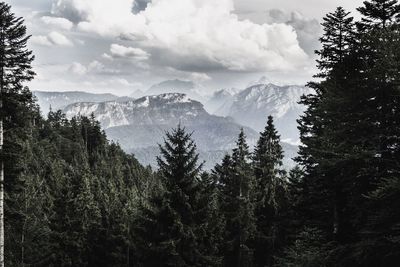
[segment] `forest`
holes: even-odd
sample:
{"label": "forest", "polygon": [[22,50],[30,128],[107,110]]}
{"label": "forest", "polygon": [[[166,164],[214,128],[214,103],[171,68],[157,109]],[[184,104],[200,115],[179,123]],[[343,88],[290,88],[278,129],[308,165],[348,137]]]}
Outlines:
{"label": "forest", "polygon": [[320,39],[321,49],[316,51],[319,71],[308,85],[315,93],[303,96],[301,102],[307,109],[298,120],[301,142],[295,168],[286,171],[282,163],[284,152],[280,144],[280,136],[274,125],[274,118],[265,113],[265,128],[254,148],[248,147],[245,131],[239,131],[235,149],[210,171],[204,171],[198,157],[195,143],[183,124],[165,134],[165,142],[159,145],[158,169],[142,166],[135,157],[124,152],[117,143],[110,142],[94,117],[78,117],[68,120],[61,111],[52,111],[44,117],[26,83],[35,78],[33,67],[34,52],[26,48],[29,38],[23,18],[15,16],[10,5],[0,1],[0,168],[0,266],[30,266],[256,266],[309,267],[340,266],[388,267],[400,266],[400,5],[397,0],[368,0],[358,9],[361,19],[354,19],[351,13],[339,7],[326,15],[322,23],[324,32]]}

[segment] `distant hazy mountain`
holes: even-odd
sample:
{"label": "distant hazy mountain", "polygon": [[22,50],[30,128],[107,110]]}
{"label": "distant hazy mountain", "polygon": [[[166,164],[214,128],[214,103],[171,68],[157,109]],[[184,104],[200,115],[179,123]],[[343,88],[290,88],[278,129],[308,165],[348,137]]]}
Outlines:
{"label": "distant hazy mountain", "polygon": [[231,99],[227,98],[221,102],[221,106],[213,113],[222,116],[230,116],[240,124],[248,126],[260,132],[265,126],[266,120],[268,115],[274,115],[275,123],[283,140],[294,142],[298,141],[299,137],[296,121],[304,111],[304,107],[298,103],[302,95],[311,93],[312,90],[303,86],[279,86],[271,84],[256,84],[236,94]]}
{"label": "distant hazy mountain", "polygon": [[234,101],[234,96],[237,92],[230,90],[223,89],[223,90],[216,91],[206,102],[205,105],[206,110],[212,114],[214,114],[219,111],[222,107],[226,106],[231,107]]}
{"label": "distant hazy mountain", "polygon": [[152,86],[144,93],[147,95],[157,95],[167,93],[180,93],[185,94],[192,99],[203,102],[205,99],[204,94],[205,89],[191,81],[186,81],[175,79],[173,80],[168,80]]}
{"label": "distant hazy mountain", "polygon": [[115,100],[119,97],[112,94],[96,94],[78,91],[56,92],[34,91],[33,90],[33,94],[37,97],[38,103],[41,108],[42,113],[45,115],[49,112],[50,106],[51,106],[53,110],[63,109],[67,105],[78,102],[88,102],[86,101],[95,102],[101,102]]}
{"label": "distant hazy mountain", "polygon": [[[200,102],[190,99],[186,95],[177,93],[171,93],[144,97],[133,101],[121,102],[114,101],[99,103],[76,103],[68,106],[63,110],[69,118],[75,115],[82,115],[89,116],[92,112],[105,129],[108,137],[117,142],[126,150],[130,152],[134,152],[140,161],[144,164],[155,164],[155,158],[159,153],[157,144],[162,143],[166,131],[169,131],[180,123],[192,132],[202,158],[201,159],[207,161],[207,167],[211,168],[215,163],[222,159],[223,155],[234,146],[237,136],[242,126],[236,123],[231,119],[211,115],[204,110],[203,106]],[[245,127],[250,143],[254,144],[258,134],[252,129]]]}
{"label": "distant hazy mountain", "polygon": [[[228,152],[235,146],[235,142],[242,126],[236,123],[232,119],[209,114],[200,102],[191,99],[184,94],[173,93],[144,97],[136,100],[124,102],[111,101],[100,103],[92,103],[88,102],[71,104],[63,110],[69,118],[76,115],[88,116],[93,113],[105,129],[108,137],[117,142],[127,151],[134,153],[143,164],[155,164],[155,158],[159,153],[157,144],[162,143],[166,131],[169,131],[180,123],[186,127],[188,131],[192,132],[201,156],[201,160],[207,161],[206,168],[212,168]],[[258,137],[257,133],[249,127],[244,127],[250,146],[254,145]]]}
{"label": "distant hazy mountain", "polygon": [[138,98],[142,97],[146,95],[142,90],[138,89],[137,89],[132,93],[131,92],[130,97],[134,98]]}

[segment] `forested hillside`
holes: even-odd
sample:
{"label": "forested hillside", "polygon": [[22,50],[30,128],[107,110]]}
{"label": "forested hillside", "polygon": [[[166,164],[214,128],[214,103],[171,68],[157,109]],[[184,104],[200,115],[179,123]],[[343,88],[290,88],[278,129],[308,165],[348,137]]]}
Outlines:
{"label": "forested hillside", "polygon": [[302,143],[296,166],[289,173],[282,168],[283,151],[273,117],[266,114],[265,126],[252,153],[247,143],[245,130],[239,131],[234,150],[209,172],[203,171],[196,145],[183,123],[168,132],[160,145],[157,169],[141,166],[133,155],[128,155],[116,144],[109,142],[98,121],[92,116],[67,119],[61,111],[51,111],[46,118],[42,117],[34,98],[25,84],[36,76],[32,69],[33,53],[26,47],[29,40],[23,19],[15,16],[8,4],[0,1],[0,109],[0,179],[0,266],[253,266],[319,267],[324,266],[400,266],[400,6],[397,0],[370,0],[358,9],[363,18],[357,22],[347,11],[340,7],[328,14],[323,20],[324,34],[321,38],[322,49],[317,51],[319,72],[309,86],[317,93],[303,96],[301,102],[307,110],[298,120]]}

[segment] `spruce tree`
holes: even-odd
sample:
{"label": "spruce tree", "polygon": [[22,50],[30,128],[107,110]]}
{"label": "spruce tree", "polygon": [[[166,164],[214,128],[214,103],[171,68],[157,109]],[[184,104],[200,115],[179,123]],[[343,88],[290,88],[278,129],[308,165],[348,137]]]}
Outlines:
{"label": "spruce tree", "polygon": [[226,156],[223,161],[222,165],[217,167],[216,172],[220,173],[219,182],[222,213],[225,219],[225,235],[224,266],[252,266],[254,250],[252,244],[254,238],[255,230],[254,205],[253,201],[254,191],[254,179],[251,166],[249,148],[246,142],[244,131],[242,129],[233,152],[232,157]]}
{"label": "spruce tree", "polygon": [[[21,116],[31,107],[33,102],[31,94],[23,87],[23,83],[32,79],[35,73],[31,70],[31,64],[33,60],[32,52],[27,49],[27,42],[29,38],[26,34],[26,30],[23,19],[15,16],[11,11],[11,7],[4,2],[0,2],[0,149],[1,153],[0,166],[0,266],[4,266],[4,242],[5,238],[4,233],[4,183],[9,181],[15,178],[14,174],[15,170],[12,166],[17,160],[11,156],[15,147],[12,146],[13,141],[10,137],[11,129],[21,128],[30,123],[29,117]],[[21,135],[25,132],[21,130]]]}
{"label": "spruce tree", "polygon": [[171,133],[166,133],[166,139],[163,145],[160,145],[161,156],[157,158],[159,169],[159,175],[162,185],[162,191],[151,197],[148,205],[144,204],[141,217],[138,223],[137,232],[140,237],[139,254],[142,263],[146,266],[201,266],[211,264],[207,262],[207,256],[200,248],[204,247],[200,242],[204,239],[200,234],[204,221],[199,208],[201,206],[200,199],[201,188],[199,181],[202,164],[198,164],[198,156],[195,144],[191,137],[182,126],[178,125]]}
{"label": "spruce tree", "polygon": [[[368,216],[366,222],[360,228],[359,232],[362,239],[357,244],[357,249],[362,252],[365,259],[364,264],[371,266],[375,265],[388,266],[400,260],[399,243],[395,240],[399,239],[398,227],[400,220],[397,214],[398,183],[400,172],[400,139],[399,135],[400,123],[399,117],[400,113],[399,65],[400,28],[399,24],[400,8],[398,1],[366,1],[363,6],[358,9],[363,16],[362,23],[364,31],[361,37],[364,51],[363,62],[365,62],[365,78],[362,83],[365,96],[361,101],[365,103],[364,122],[370,125],[369,130],[363,138],[369,141],[369,154],[365,159],[368,163],[368,168],[363,169],[363,176],[370,180],[370,184],[363,192],[366,212]],[[371,251],[376,251],[380,256],[371,257]]]}
{"label": "spruce tree", "polygon": [[338,7],[334,12],[328,13],[323,19],[323,23],[320,24],[323,26],[324,34],[320,39],[322,45],[322,49],[315,51],[319,58],[317,61],[320,72],[315,76],[321,78],[327,78],[331,72],[338,64],[342,63],[346,55],[348,55],[350,46],[354,43],[354,18],[350,16],[350,12],[347,12],[343,7]]}
{"label": "spruce tree", "polygon": [[357,9],[363,16],[361,23],[367,26],[371,27],[371,26],[375,27],[386,28],[387,26],[400,20],[400,5],[397,0],[373,0],[369,1],[363,1],[364,6],[360,7]]}
{"label": "spruce tree", "polygon": [[273,258],[276,254],[282,241],[282,230],[280,218],[282,209],[285,201],[285,172],[282,168],[283,151],[280,142],[280,138],[273,122],[273,117],[269,116],[266,126],[260,137],[254,150],[253,165],[255,179],[254,196],[256,225],[257,229],[256,242],[257,246],[255,256],[257,266],[272,265]]}
{"label": "spruce tree", "polygon": [[312,223],[317,225],[331,238],[339,239],[345,238],[350,230],[347,226],[342,225],[345,216],[346,204],[346,183],[352,184],[348,179],[352,176],[344,171],[351,167],[350,161],[345,161],[351,147],[343,143],[345,137],[343,136],[352,125],[345,120],[351,120],[354,105],[348,104],[354,99],[347,97],[353,93],[348,88],[356,70],[349,60],[355,41],[353,18],[340,6],[336,11],[327,15],[324,19],[324,35],[320,40],[322,44],[322,49],[316,53],[321,56],[317,63],[320,72],[316,77],[324,78],[322,81],[309,83],[310,88],[315,89],[315,93],[302,97],[301,103],[308,107],[304,114],[299,121],[299,126],[302,144],[297,160],[304,168],[305,174],[303,184],[307,193],[303,198],[308,220]]}
{"label": "spruce tree", "polygon": [[[302,211],[307,223],[311,223],[319,228],[327,240],[337,240],[333,255],[338,266],[388,266],[399,259],[398,253],[387,253],[384,251],[396,251],[398,247],[393,238],[384,239],[384,236],[396,236],[396,227],[398,220],[394,217],[391,225],[385,215],[391,209],[393,213],[397,205],[389,206],[382,210],[383,204],[387,199],[387,192],[393,190],[399,171],[398,131],[399,127],[398,74],[398,50],[399,42],[397,18],[398,12],[397,1],[365,1],[363,7],[359,9],[364,16],[348,46],[341,61],[332,61],[333,65],[324,64],[319,66],[323,73],[323,80],[317,83],[310,83],[317,93],[306,97],[301,101],[309,107],[300,121],[301,138],[303,143],[298,160],[304,167],[304,177],[301,183],[301,192]],[[379,256],[371,251],[378,251]],[[334,54],[338,55],[337,49]]]}

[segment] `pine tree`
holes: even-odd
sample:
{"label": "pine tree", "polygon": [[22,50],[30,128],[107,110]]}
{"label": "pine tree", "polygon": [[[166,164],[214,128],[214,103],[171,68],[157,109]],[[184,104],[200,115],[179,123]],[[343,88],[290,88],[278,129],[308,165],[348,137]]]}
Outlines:
{"label": "pine tree", "polygon": [[353,99],[350,83],[357,69],[353,67],[357,60],[351,63],[349,59],[355,45],[354,36],[354,25],[353,20],[345,10],[339,7],[335,12],[328,14],[324,20],[324,35],[320,40],[322,44],[322,49],[316,53],[321,56],[318,65],[320,72],[317,77],[325,78],[320,82],[313,82],[308,85],[315,90],[315,93],[303,97],[301,103],[308,107],[304,115],[300,118],[299,123],[302,145],[299,152],[298,162],[305,167],[305,174],[303,184],[307,193],[304,197],[304,205],[308,209],[303,211],[308,213],[306,217],[332,238],[338,239],[345,238],[350,230],[348,226],[342,225],[346,203],[345,191],[347,182],[351,175],[344,170],[352,166],[350,161],[345,161],[351,147],[343,143],[343,137],[353,125],[345,120],[351,120],[353,105],[349,104]]}
{"label": "pine tree", "polygon": [[[368,167],[363,170],[363,176],[371,180],[370,185],[362,193],[368,197],[364,199],[364,207],[368,216],[366,222],[360,228],[361,239],[355,247],[363,253],[357,260],[361,262],[360,258],[366,259],[361,263],[367,266],[388,266],[400,260],[398,236],[399,238],[398,227],[400,223],[400,218],[396,216],[397,212],[398,184],[400,172],[400,139],[399,134],[400,122],[399,118],[400,112],[399,70],[400,66],[399,62],[400,55],[399,51],[400,39],[399,25],[400,7],[397,1],[366,1],[363,6],[358,9],[363,16],[362,24],[364,32],[361,37],[365,56],[363,57],[365,78],[362,83],[365,96],[361,101],[365,104],[364,121],[370,125],[368,133],[363,137],[370,142],[368,156],[364,158],[368,163]],[[380,256],[370,257],[372,251],[376,251]]]}
{"label": "pine tree", "polygon": [[257,247],[255,255],[256,259],[256,266],[272,265],[273,257],[279,249],[280,243],[282,239],[280,216],[285,200],[285,172],[282,168],[283,151],[280,142],[280,138],[273,122],[273,117],[269,116],[265,129],[261,134],[254,151],[253,162],[255,181],[255,200],[255,212],[257,232],[257,237],[256,239]]}
{"label": "pine tree", "polygon": [[199,182],[201,189],[198,208],[199,212],[196,220],[202,224],[196,235],[203,239],[199,242],[200,250],[205,252],[207,265],[210,266],[221,266],[223,258],[222,252],[224,232],[224,219],[221,213],[220,204],[218,200],[219,193],[218,188],[218,181],[217,176],[204,172]]}
{"label": "pine tree", "polygon": [[357,9],[363,16],[361,24],[371,27],[372,26],[376,26],[381,28],[385,28],[391,24],[396,22],[400,20],[400,5],[397,0],[372,0],[370,1],[364,1],[364,6],[357,8]]}
{"label": "pine tree", "polygon": [[354,18],[350,16],[350,12],[347,12],[343,7],[338,7],[335,12],[329,13],[323,18],[324,21],[321,25],[323,26],[324,34],[320,39],[322,46],[321,50],[316,51],[316,54],[320,57],[317,61],[320,72],[316,77],[325,78],[329,76],[331,72],[338,64],[342,63],[345,57],[349,52],[349,48],[354,41],[354,24],[353,22]]}
{"label": "pine tree", "polygon": [[[396,262],[399,256],[397,253],[385,253],[385,251],[397,251],[397,243],[381,237],[391,235],[396,236],[396,227],[398,220],[394,219],[390,228],[385,213],[392,209],[388,205],[382,210],[388,191],[392,191],[399,173],[399,155],[398,143],[399,116],[398,65],[398,51],[399,41],[397,20],[398,14],[397,1],[365,1],[363,7],[359,9],[364,16],[349,44],[340,62],[332,61],[333,65],[326,69],[329,63],[318,66],[323,70],[322,81],[310,85],[317,90],[315,95],[304,97],[302,102],[309,107],[300,121],[301,138],[304,145],[300,150],[299,162],[304,166],[304,177],[300,185],[302,212],[307,222],[317,226],[327,240],[337,240],[333,255],[338,266],[390,266],[390,262]],[[371,251],[380,251],[378,256]]]}
{"label": "pine tree", "polygon": [[13,162],[6,159],[10,159],[10,139],[3,133],[24,125],[20,122],[27,119],[20,115],[28,107],[32,105],[32,97],[30,93],[23,88],[23,83],[32,79],[35,73],[31,70],[31,63],[33,60],[32,52],[26,48],[29,37],[26,34],[26,28],[23,24],[23,19],[16,17],[11,11],[11,7],[2,1],[0,4],[0,148],[1,152],[0,169],[0,266],[4,266],[4,189],[5,177],[11,179],[13,175],[6,172],[10,169],[8,163]]}
{"label": "pine tree", "polygon": [[253,198],[254,191],[254,179],[251,166],[249,148],[246,142],[244,131],[242,129],[233,152],[232,157],[226,156],[223,161],[222,165],[216,168],[216,173],[219,173],[219,182],[222,213],[225,219],[225,237],[224,266],[252,266],[253,262],[253,248],[251,242],[253,240],[255,232],[255,224]]}
{"label": "pine tree", "polygon": [[148,206],[143,208],[142,217],[138,224],[139,226],[137,230],[142,242],[140,246],[140,255],[142,263],[146,266],[199,266],[208,265],[206,256],[204,252],[199,249],[203,247],[201,243],[203,237],[199,235],[203,220],[200,215],[199,204],[201,189],[198,181],[202,166],[198,164],[198,155],[196,152],[196,146],[190,136],[180,124],[172,133],[167,133],[164,145],[160,145],[161,156],[157,158],[160,178],[163,186],[163,191],[150,198],[150,202]]}

